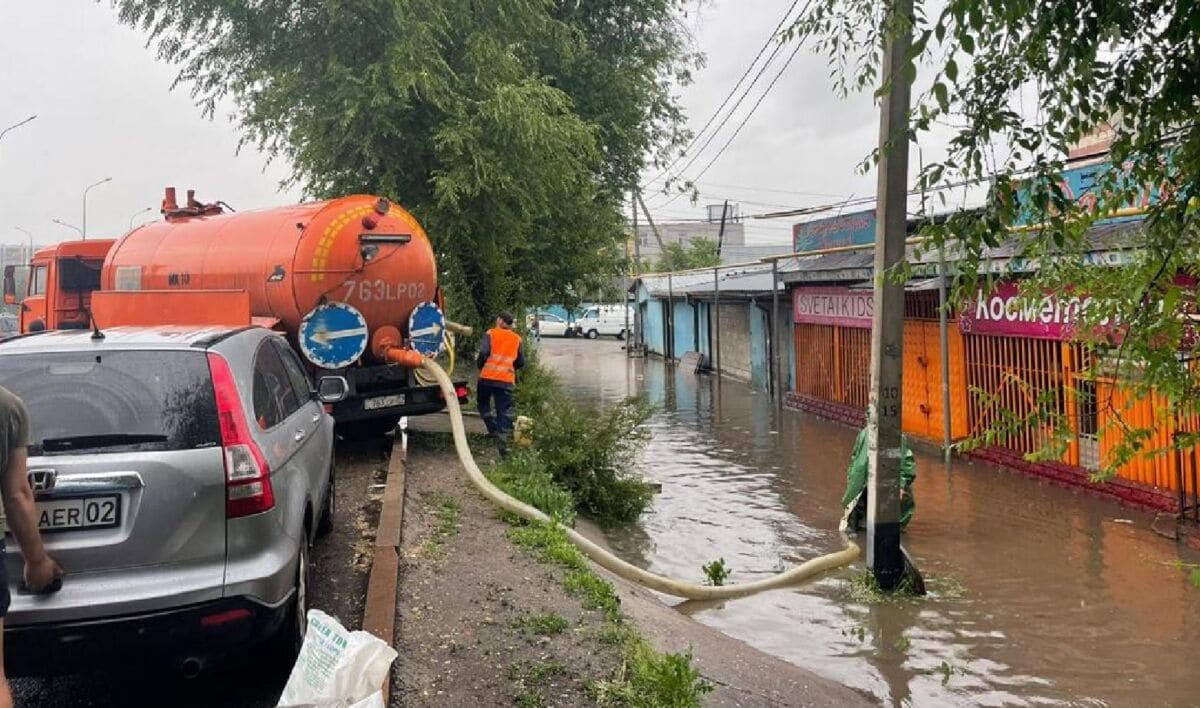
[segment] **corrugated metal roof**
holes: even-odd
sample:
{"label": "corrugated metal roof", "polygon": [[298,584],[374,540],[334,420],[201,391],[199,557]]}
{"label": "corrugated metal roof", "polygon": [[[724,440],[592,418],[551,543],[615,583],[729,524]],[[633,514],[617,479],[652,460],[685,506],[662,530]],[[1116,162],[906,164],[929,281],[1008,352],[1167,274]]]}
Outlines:
{"label": "corrugated metal roof", "polygon": [[[651,297],[666,297],[669,291],[677,297],[693,294],[711,293],[713,289],[713,268],[699,271],[691,271],[670,275],[653,275],[643,276],[641,280]],[[769,264],[755,264],[730,268],[720,268],[719,273],[719,290],[724,291],[734,291],[743,292],[753,288],[769,292],[771,287],[771,270]]]}

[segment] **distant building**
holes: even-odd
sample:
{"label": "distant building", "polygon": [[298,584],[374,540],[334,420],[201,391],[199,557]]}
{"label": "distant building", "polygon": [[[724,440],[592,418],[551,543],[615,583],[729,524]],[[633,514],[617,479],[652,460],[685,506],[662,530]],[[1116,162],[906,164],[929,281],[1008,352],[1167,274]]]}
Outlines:
{"label": "distant building", "polygon": [[[706,239],[717,241],[721,233],[721,218],[722,204],[708,206],[705,216],[693,221],[655,222],[659,236],[664,244],[677,243],[688,244],[697,239]],[[722,246],[739,247],[745,246],[745,230],[740,218],[738,205],[730,204],[725,226],[724,236],[720,238]],[[647,223],[639,222],[637,233],[639,254],[643,261],[653,261],[659,258],[662,252],[653,230]]]}

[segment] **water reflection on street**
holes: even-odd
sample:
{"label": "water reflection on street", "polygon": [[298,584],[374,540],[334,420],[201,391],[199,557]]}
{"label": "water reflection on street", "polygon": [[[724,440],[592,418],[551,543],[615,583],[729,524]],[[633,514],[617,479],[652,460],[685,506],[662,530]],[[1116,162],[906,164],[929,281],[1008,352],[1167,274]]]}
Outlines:
{"label": "water reflection on street", "polygon": [[[1194,705],[1200,695],[1200,677],[1192,651],[1200,626],[1200,594],[1174,564],[1197,561],[1196,555],[1150,531],[1152,516],[986,466],[957,462],[946,467],[936,455],[918,452],[917,512],[904,541],[930,582],[932,597],[920,602],[864,604],[849,597],[849,579],[862,565],[793,590],[776,591],[715,606],[684,606],[695,618],[759,648],[898,705],[965,704]],[[856,430],[794,412],[778,412],[768,397],[739,382],[686,373],[656,360],[630,360],[613,341],[543,340],[541,355],[580,400],[611,402],[642,391],[660,408],[652,420],[653,438],[642,456],[643,474],[664,484],[653,509],[636,524],[608,531],[609,542],[625,559],[657,572],[699,581],[701,565],[722,556],[733,571],[731,582],[752,580],[842,547],[836,528],[847,463]]]}

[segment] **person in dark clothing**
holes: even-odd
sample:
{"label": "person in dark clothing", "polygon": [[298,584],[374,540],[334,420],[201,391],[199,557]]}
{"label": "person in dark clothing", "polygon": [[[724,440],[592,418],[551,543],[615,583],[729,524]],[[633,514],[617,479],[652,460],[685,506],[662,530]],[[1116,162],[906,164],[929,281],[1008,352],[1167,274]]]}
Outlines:
{"label": "person in dark clothing", "polygon": [[497,317],[495,327],[487,331],[482,339],[476,365],[480,372],[477,390],[479,411],[490,435],[497,439],[502,455],[507,453],[507,441],[512,436],[513,422],[512,418],[513,390],[517,370],[524,367],[523,347],[520,335],[512,330],[514,319],[511,313],[503,312]]}
{"label": "person in dark clothing", "polygon": [[[36,594],[54,590],[63,575],[62,569],[54,559],[47,554],[39,530],[38,515],[27,469],[27,449],[31,441],[31,434],[29,414],[23,402],[8,390],[0,387],[0,494],[3,512],[0,516],[0,636],[10,604],[11,597],[4,558],[6,551],[3,538],[6,530],[12,533],[20,549],[23,560],[23,580],[27,591]],[[13,701],[3,666],[3,646],[0,642],[0,708],[12,708]]]}

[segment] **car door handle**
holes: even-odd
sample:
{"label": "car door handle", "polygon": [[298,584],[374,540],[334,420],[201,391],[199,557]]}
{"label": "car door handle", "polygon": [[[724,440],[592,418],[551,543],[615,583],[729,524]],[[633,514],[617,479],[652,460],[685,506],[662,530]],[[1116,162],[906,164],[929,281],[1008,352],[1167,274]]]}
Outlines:
{"label": "car door handle", "polygon": [[297,430],[294,435],[294,439],[297,443],[301,441],[306,437],[306,432],[303,430]]}
{"label": "car door handle", "polygon": [[318,413],[314,413],[311,418],[311,422],[315,424],[315,423],[319,423],[321,419],[321,414]]}

